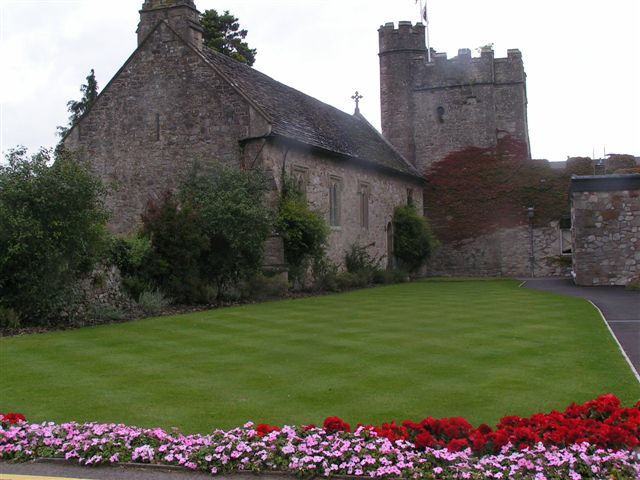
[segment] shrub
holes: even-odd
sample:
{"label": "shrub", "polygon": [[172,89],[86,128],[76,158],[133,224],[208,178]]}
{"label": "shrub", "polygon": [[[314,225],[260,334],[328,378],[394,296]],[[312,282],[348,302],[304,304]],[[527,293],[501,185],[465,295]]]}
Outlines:
{"label": "shrub", "polygon": [[151,269],[153,260],[152,253],[151,242],[148,237],[137,234],[124,237],[116,237],[112,239],[109,252],[109,257],[110,263],[118,267],[122,278],[122,285],[127,293],[134,298],[138,298],[140,294],[144,291],[152,288],[152,276]]}
{"label": "shrub", "polygon": [[171,303],[168,300],[160,290],[154,290],[152,291],[145,291],[139,296],[137,304],[144,314],[149,315],[156,315],[162,313],[164,309]]}
{"label": "shrub", "polygon": [[314,282],[314,288],[320,291],[335,292],[340,291],[337,278],[338,276],[338,266],[325,256],[323,256],[313,260],[312,270]]}
{"label": "shrub", "polygon": [[204,302],[208,304],[213,285],[219,302],[225,292],[232,292],[233,286],[255,274],[261,268],[264,243],[271,229],[270,216],[264,201],[267,185],[265,174],[259,171],[242,171],[216,165],[205,171],[196,165],[190,173],[181,183],[177,195],[167,193],[160,204],[150,203],[143,218],[143,234],[150,239],[152,252],[150,264],[150,276],[161,288],[178,301],[187,303]]}
{"label": "shrub", "polygon": [[325,220],[321,214],[310,209],[307,201],[298,191],[289,186],[286,180],[281,199],[278,214],[275,221],[275,227],[282,239],[284,245],[285,259],[290,270],[290,275],[295,282],[300,282],[308,267],[309,263],[320,258],[324,255],[325,247],[328,234],[328,230]]}
{"label": "shrub", "polygon": [[372,283],[376,272],[380,271],[381,258],[372,257],[366,250],[374,244],[363,246],[354,243],[345,254],[345,265],[347,272],[355,274],[358,276],[357,286],[363,286]]}
{"label": "shrub", "polygon": [[437,242],[431,233],[426,219],[418,213],[417,209],[413,205],[397,206],[393,217],[394,239],[394,256],[411,272],[418,270],[425,262],[429,257]]}
{"label": "shrub", "polygon": [[62,151],[54,160],[50,150],[43,150],[29,157],[25,148],[17,148],[7,155],[8,165],[0,166],[0,300],[3,307],[13,309],[19,315],[24,326],[53,324],[61,322],[60,312],[72,302],[71,285],[81,276],[89,271],[102,254],[106,245],[105,225],[107,217],[102,201],[103,190],[100,182],[84,167],[75,163],[68,153]]}

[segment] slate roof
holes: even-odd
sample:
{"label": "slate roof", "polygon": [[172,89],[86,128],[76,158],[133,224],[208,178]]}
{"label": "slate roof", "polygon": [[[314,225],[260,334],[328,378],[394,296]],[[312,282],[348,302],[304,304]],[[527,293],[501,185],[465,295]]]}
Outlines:
{"label": "slate roof", "polygon": [[350,115],[299,91],[287,86],[252,68],[208,48],[204,46],[202,55],[248,98],[268,115],[273,134],[298,141],[308,145],[353,158],[404,174],[421,178],[419,172],[381,136],[381,134],[360,115]]}

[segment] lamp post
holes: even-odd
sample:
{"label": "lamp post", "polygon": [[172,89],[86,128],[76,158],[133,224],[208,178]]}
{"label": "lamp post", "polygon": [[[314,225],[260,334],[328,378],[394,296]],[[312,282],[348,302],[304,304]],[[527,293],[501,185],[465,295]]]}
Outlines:
{"label": "lamp post", "polygon": [[527,207],[527,215],[529,222],[529,229],[530,251],[530,264],[531,278],[535,277],[534,265],[535,261],[534,251],[533,228],[533,222],[535,211],[533,207]]}

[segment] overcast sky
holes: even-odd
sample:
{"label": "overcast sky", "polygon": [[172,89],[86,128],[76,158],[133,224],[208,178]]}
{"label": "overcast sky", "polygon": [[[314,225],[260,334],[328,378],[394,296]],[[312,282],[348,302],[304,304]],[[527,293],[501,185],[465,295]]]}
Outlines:
{"label": "overcast sky", "polygon": [[[508,48],[521,49],[527,74],[530,137],[533,157],[562,161],[568,156],[601,156],[604,152],[640,155],[640,0],[428,0],[432,48],[455,56],[459,47],[474,49],[493,42],[497,57],[504,57]],[[55,126],[67,124],[66,102],[80,98],[79,88],[92,67],[102,88],[136,48],[136,29],[143,0],[0,0],[0,150],[4,151],[19,144],[35,149],[56,144]],[[419,9],[412,0],[195,0],[199,9],[230,10],[249,32],[247,40],[259,52],[254,67],[280,81],[352,114],[354,105],[350,97],[357,88],[364,97],[360,111],[379,129],[380,120],[377,28],[386,22],[402,20],[419,21]]]}

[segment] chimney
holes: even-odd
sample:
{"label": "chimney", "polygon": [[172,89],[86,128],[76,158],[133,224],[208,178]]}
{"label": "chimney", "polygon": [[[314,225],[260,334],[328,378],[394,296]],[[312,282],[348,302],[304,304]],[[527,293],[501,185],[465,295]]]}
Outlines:
{"label": "chimney", "polygon": [[166,20],[173,29],[186,41],[201,51],[203,44],[203,31],[200,21],[200,13],[197,9],[193,0],[146,0],[143,5],[140,11],[140,21],[137,31],[139,45],[160,21]]}

